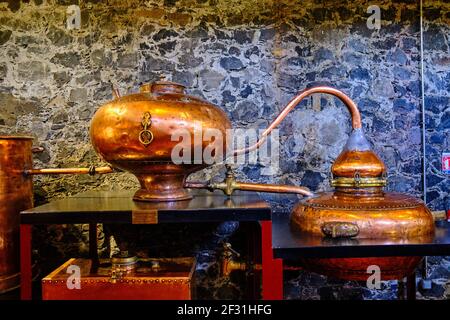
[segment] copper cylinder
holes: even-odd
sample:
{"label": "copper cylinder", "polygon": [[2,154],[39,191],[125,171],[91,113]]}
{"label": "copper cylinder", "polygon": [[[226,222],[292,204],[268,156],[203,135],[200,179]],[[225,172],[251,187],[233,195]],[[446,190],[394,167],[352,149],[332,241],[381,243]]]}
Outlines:
{"label": "copper cylinder", "polygon": [[23,173],[24,169],[30,169],[32,166],[32,137],[22,136],[0,136],[0,293],[6,292],[19,287],[20,279],[19,239],[20,221],[20,211],[33,207],[32,178]]}

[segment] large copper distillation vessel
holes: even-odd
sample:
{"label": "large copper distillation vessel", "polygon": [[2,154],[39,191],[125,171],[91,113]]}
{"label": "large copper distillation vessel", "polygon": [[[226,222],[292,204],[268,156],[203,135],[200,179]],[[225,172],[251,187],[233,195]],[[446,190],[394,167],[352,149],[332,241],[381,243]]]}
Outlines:
{"label": "large copper distillation vessel", "polygon": [[8,137],[0,136],[0,294],[18,287],[20,282],[19,249],[19,212],[33,206],[32,180],[23,175],[24,168],[31,168],[32,162],[31,149],[32,151],[32,137]]}

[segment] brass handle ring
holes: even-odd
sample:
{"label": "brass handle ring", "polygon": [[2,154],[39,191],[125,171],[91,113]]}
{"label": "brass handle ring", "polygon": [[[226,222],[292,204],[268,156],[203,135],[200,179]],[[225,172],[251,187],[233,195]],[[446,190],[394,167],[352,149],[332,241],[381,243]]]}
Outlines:
{"label": "brass handle ring", "polygon": [[152,132],[149,130],[142,130],[139,134],[139,139],[140,143],[144,145],[144,146],[148,146],[153,140],[154,137]]}

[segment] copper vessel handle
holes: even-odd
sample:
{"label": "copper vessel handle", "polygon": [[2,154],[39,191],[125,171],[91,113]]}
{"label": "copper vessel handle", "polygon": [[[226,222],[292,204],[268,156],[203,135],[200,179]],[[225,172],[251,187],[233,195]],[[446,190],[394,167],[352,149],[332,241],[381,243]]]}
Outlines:
{"label": "copper vessel handle", "polygon": [[319,93],[325,93],[330,94],[337,97],[345,104],[349,111],[351,115],[352,121],[352,128],[357,129],[361,128],[361,116],[357,106],[351,98],[341,91],[337,89],[331,87],[325,86],[319,86],[303,90],[294,97],[285,107],[280,113],[273,121],[264,131],[261,136],[255,144],[246,148],[238,149],[233,151],[232,155],[235,156],[242,154],[244,154],[257,149],[263,144],[267,137],[271,132],[274,129],[281,123],[291,110],[295,108],[303,99],[312,94]]}
{"label": "copper vessel handle", "polygon": [[143,129],[139,132],[139,142],[146,147],[152,142],[154,137],[152,132],[150,130],[151,124],[152,124],[150,112],[145,112],[142,119],[141,124]]}
{"label": "copper vessel handle", "polygon": [[331,221],[333,222],[327,222],[323,224],[322,223],[321,230],[325,236],[333,238],[349,238],[357,236],[359,233],[359,228],[357,224],[350,222]]}

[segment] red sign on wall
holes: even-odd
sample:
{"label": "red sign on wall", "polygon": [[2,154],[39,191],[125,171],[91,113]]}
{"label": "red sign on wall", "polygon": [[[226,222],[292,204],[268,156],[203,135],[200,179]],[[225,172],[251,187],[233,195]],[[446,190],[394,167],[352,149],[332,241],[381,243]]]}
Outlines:
{"label": "red sign on wall", "polygon": [[446,174],[450,174],[450,153],[443,153],[442,156],[442,172]]}

